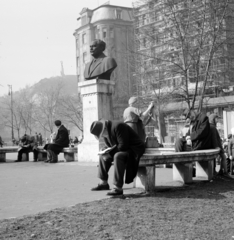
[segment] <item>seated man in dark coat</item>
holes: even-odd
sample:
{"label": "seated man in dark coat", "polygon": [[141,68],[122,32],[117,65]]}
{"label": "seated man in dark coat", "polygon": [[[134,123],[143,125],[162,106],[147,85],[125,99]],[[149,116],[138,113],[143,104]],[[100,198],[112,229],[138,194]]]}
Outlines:
{"label": "seated man in dark coat", "polygon": [[113,122],[106,120],[100,120],[92,123],[90,131],[97,139],[103,138],[106,146],[105,149],[99,152],[99,163],[98,178],[101,180],[97,187],[90,189],[94,191],[103,190],[109,190],[108,177],[108,173],[113,161],[114,165],[114,189],[106,194],[108,195],[122,195],[123,191],[122,187],[124,183],[124,174],[126,169],[125,183],[132,183],[137,173],[140,158],[143,154],[145,150],[145,146],[143,141],[142,141],[134,130],[126,124],[122,122],[113,123]]}
{"label": "seated man in dark coat", "polygon": [[34,161],[37,161],[38,155],[37,146],[37,142],[34,136],[30,136],[25,134],[20,140],[19,144],[18,155],[17,160],[14,162],[20,162],[22,161],[22,157],[23,153],[26,153],[26,161],[29,161],[29,152],[33,152],[33,155]]}
{"label": "seated man in dark coat", "polygon": [[58,154],[62,151],[64,147],[68,147],[69,145],[69,135],[68,131],[62,124],[60,120],[57,120],[53,123],[55,123],[55,125],[58,129],[55,139],[54,138],[53,143],[46,144],[44,148],[45,149],[47,150],[47,160],[44,162],[57,163],[58,161]]}
{"label": "seated man in dark coat", "polygon": [[103,52],[104,51],[106,47],[106,43],[104,41],[100,40],[95,40],[91,43],[90,48],[90,52],[93,58],[91,62],[87,63],[85,67],[84,76],[86,80],[97,79],[99,79],[110,80],[110,76],[113,71],[117,66],[116,62],[114,58],[107,57]]}
{"label": "seated man in dark coat", "polygon": [[[210,132],[210,125],[208,117],[204,114],[203,113],[199,113],[193,109],[185,109],[184,113],[185,119],[189,118],[191,120],[190,127],[190,136],[192,143],[192,150],[200,150],[211,149]],[[175,144],[175,148],[176,152],[186,151],[186,141],[182,138],[178,139]]]}

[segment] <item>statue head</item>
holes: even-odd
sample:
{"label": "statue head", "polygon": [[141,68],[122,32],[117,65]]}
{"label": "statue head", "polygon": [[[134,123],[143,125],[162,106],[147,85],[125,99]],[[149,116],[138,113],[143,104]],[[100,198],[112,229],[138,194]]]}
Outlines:
{"label": "statue head", "polygon": [[95,40],[91,42],[90,48],[90,52],[93,57],[96,58],[102,54],[106,47],[106,43],[104,41],[97,39],[95,39]]}

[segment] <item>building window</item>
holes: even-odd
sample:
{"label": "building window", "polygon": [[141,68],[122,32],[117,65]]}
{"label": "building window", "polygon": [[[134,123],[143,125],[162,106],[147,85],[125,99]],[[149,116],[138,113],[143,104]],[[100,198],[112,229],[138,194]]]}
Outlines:
{"label": "building window", "polygon": [[114,38],[114,29],[112,28],[110,28],[110,38]]}
{"label": "building window", "polygon": [[103,30],[103,38],[104,40],[107,36],[107,29],[105,27]]}
{"label": "building window", "polygon": [[87,20],[86,16],[82,16],[81,19],[81,24],[82,26],[86,24],[86,18]]}
{"label": "building window", "polygon": [[85,51],[83,54],[83,62],[84,64],[87,63],[87,53]]}
{"label": "building window", "polygon": [[77,69],[79,69],[79,57],[77,57]]}
{"label": "building window", "polygon": [[94,32],[95,32],[95,39],[99,39],[100,38],[99,35],[99,31],[100,31],[97,27],[96,25]]}
{"label": "building window", "polygon": [[77,35],[76,40],[76,46],[78,50],[79,47],[79,35]]}
{"label": "building window", "polygon": [[116,19],[122,19],[122,10],[120,9],[116,9],[115,14],[116,12]]}
{"label": "building window", "polygon": [[85,44],[87,43],[87,37],[85,32],[82,36],[82,43]]}

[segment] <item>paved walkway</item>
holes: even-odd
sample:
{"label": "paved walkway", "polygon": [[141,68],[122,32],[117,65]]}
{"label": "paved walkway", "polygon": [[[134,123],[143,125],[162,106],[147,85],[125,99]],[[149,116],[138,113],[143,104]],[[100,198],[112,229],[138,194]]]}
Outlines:
{"label": "paved walkway", "polygon": [[[89,190],[96,185],[98,181],[97,176],[97,163],[81,163],[77,162],[65,163],[50,164],[42,162],[32,162],[32,156],[30,153],[30,161],[28,162],[15,163],[16,153],[7,154],[7,163],[0,163],[0,219],[16,217],[40,212],[50,210],[55,208],[72,206],[78,203],[87,202],[108,198],[105,191],[95,192]],[[156,173],[157,181],[157,185],[164,185],[167,183],[172,181],[172,169],[157,169]],[[133,184],[124,185],[124,193],[134,193],[142,191],[141,189],[132,188]],[[110,172],[110,184],[112,188],[113,167]],[[58,158],[64,158],[61,153]]]}

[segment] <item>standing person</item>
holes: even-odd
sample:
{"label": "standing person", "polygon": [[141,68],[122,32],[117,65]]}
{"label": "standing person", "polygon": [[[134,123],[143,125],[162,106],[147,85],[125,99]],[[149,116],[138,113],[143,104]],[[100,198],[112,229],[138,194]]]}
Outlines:
{"label": "standing person", "polygon": [[25,134],[20,140],[19,145],[17,160],[14,162],[20,162],[22,161],[22,157],[23,153],[26,153],[27,158],[26,161],[29,161],[29,152],[33,152],[33,155],[34,161],[37,161],[38,158],[37,143],[34,136],[30,136]]}
{"label": "standing person", "polygon": [[104,150],[98,153],[100,154],[99,161],[98,177],[100,180],[99,185],[91,189],[93,191],[105,190],[109,190],[108,177],[108,173],[113,161],[114,165],[114,177],[113,182],[114,186],[113,190],[107,193],[107,195],[123,195],[124,174],[126,170],[125,179],[125,183],[132,183],[137,173],[140,158],[143,154],[145,150],[144,142],[140,138],[131,127],[124,123],[120,122],[115,123],[108,120],[101,120],[93,122],[91,126],[90,131],[97,139],[103,138],[106,146]]}
{"label": "standing person", "polygon": [[38,136],[38,140],[39,146],[42,146],[43,145],[43,141],[41,133],[39,133]]}
{"label": "standing person", "polygon": [[[232,128],[231,131],[232,137],[229,141],[228,146],[228,153],[230,161],[230,164],[231,168],[232,168],[232,164],[234,157],[234,128]],[[231,170],[232,173],[232,169]]]}
{"label": "standing person", "polygon": [[34,135],[35,138],[35,140],[38,144],[39,140],[39,137],[37,133],[38,132],[35,132],[35,137]]}
{"label": "standing person", "polygon": [[3,142],[1,136],[0,137],[0,146],[3,147]]}
{"label": "standing person", "polygon": [[[200,150],[211,149],[210,132],[210,125],[208,117],[204,114],[200,113],[193,109],[185,109],[183,114],[185,117],[185,119],[189,118],[191,122],[190,125],[190,138],[192,142],[192,150]],[[176,140],[175,147],[175,151],[178,152],[186,151],[186,141],[182,138],[180,138]]]}
{"label": "standing person", "polygon": [[45,150],[47,150],[47,160],[44,162],[57,163],[58,161],[58,154],[62,151],[64,147],[68,147],[69,145],[69,134],[67,129],[63,126],[61,121],[60,120],[56,120],[54,123],[57,128],[57,134],[53,134],[54,138],[53,139],[53,143],[46,144],[44,147]]}
{"label": "standing person", "polygon": [[232,171],[230,161],[231,161],[230,158],[228,151],[228,147],[229,143],[232,138],[232,134],[228,134],[228,135],[227,139],[224,139],[223,145],[224,151],[225,157],[226,155],[226,160],[228,173],[232,175]]}
{"label": "standing person", "polygon": [[[221,160],[220,167],[220,171],[219,169],[218,175],[221,175],[229,177],[227,169],[227,166],[226,157],[224,153],[224,149],[223,148],[221,139],[218,131],[216,127],[217,125],[219,116],[218,115],[213,113],[214,114],[210,114],[209,117],[210,128],[211,134],[210,139],[212,143],[212,148],[219,149],[220,149],[220,153],[219,153]],[[215,169],[216,164],[216,160],[213,161],[215,161],[214,167]]]}
{"label": "standing person", "polygon": [[131,97],[128,102],[129,106],[129,107],[124,110],[123,116],[124,122],[132,128],[140,137],[142,141],[145,141],[146,136],[145,133],[144,126],[143,122],[148,115],[149,117],[149,115],[151,111],[154,106],[153,102],[150,103],[146,111],[142,112],[135,106],[137,106],[138,98],[136,97]]}

